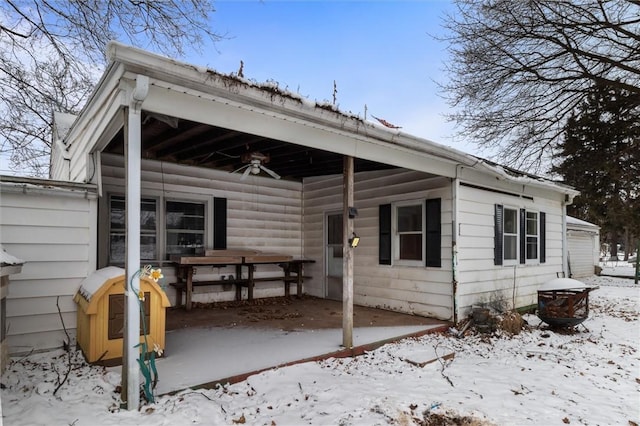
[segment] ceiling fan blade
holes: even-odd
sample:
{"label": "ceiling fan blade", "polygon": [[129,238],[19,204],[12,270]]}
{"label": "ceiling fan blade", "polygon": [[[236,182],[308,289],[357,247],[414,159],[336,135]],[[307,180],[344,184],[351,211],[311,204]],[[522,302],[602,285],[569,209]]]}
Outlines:
{"label": "ceiling fan blade", "polygon": [[241,180],[245,180],[250,173],[252,169],[251,165],[248,165],[245,170],[240,179]]}
{"label": "ceiling fan blade", "polygon": [[247,165],[244,165],[235,170],[234,170],[231,172],[232,174],[237,173],[245,169],[246,168],[250,167],[250,164],[245,164]]}
{"label": "ceiling fan blade", "polygon": [[259,165],[260,169],[261,169],[267,173],[272,177],[276,179],[280,179],[281,177],[280,175],[262,165]]}

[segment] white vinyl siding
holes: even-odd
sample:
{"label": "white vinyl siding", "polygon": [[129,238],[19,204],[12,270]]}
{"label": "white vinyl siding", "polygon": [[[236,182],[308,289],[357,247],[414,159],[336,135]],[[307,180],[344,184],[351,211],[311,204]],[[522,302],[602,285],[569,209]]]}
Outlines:
{"label": "white vinyl siding", "polygon": [[[413,171],[399,169],[382,171],[355,173],[354,197],[358,215],[354,220],[355,231],[360,238],[360,244],[354,251],[354,303],[358,304],[443,319],[453,319],[453,302],[451,260],[451,224],[452,210],[450,180]],[[408,200],[420,200],[422,206],[425,199],[442,198],[441,215],[441,238],[442,268],[419,267],[400,265],[379,265],[379,206],[383,204],[399,204]],[[342,175],[309,178],[304,180],[304,227],[305,255],[318,261],[308,268],[313,278],[304,288],[310,294],[324,298],[324,271],[323,267],[324,219],[326,212],[340,211],[342,207]]]}
{"label": "white vinyl siding", "polygon": [[97,198],[94,188],[77,185],[75,189],[57,188],[55,181],[51,181],[46,188],[27,183],[17,189],[7,182],[0,185],[0,233],[2,245],[11,254],[25,261],[21,273],[11,276],[6,308],[8,334],[7,339],[10,353],[17,354],[60,347],[66,338],[61,320],[73,338],[76,325],[76,306],[72,299],[81,281],[96,268]]}
{"label": "white vinyl siding", "polygon": [[[522,186],[503,184],[497,190],[505,193],[474,188],[484,182],[490,189],[493,182],[489,178],[484,179],[476,174],[470,174],[472,186],[460,185],[458,190],[457,263],[458,291],[457,304],[461,317],[468,313],[472,305],[499,300],[510,309],[515,298],[515,306],[528,306],[536,303],[538,287],[545,282],[558,276],[563,271],[562,262],[563,239],[562,224],[563,211],[561,198],[552,192],[530,190],[522,194]],[[543,237],[538,234],[538,260],[521,264],[519,260],[496,266],[494,258],[496,204],[503,205],[505,210],[514,208],[517,218],[520,209],[537,213],[539,225],[541,212],[545,212],[545,262],[540,264],[540,239]],[[520,245],[516,238],[516,248]]]}

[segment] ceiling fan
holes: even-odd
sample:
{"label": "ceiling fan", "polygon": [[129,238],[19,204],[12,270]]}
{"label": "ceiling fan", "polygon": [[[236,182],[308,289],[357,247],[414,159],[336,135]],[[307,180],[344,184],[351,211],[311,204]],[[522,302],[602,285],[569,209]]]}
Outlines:
{"label": "ceiling fan", "polygon": [[262,171],[268,174],[272,177],[279,180],[281,176],[263,165],[270,161],[270,156],[263,154],[259,152],[252,152],[250,153],[243,154],[241,158],[242,162],[246,164],[239,168],[233,171],[232,173],[236,173],[244,170],[241,179],[242,180],[246,179],[249,174],[258,175]]}

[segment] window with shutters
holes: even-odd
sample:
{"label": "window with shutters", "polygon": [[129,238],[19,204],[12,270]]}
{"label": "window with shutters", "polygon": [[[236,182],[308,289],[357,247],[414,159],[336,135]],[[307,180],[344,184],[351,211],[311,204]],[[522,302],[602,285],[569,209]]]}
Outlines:
{"label": "window with shutters", "polygon": [[[142,262],[157,262],[169,259],[171,255],[181,254],[186,255],[195,255],[202,254],[209,244],[216,249],[225,249],[227,220],[226,216],[227,202],[226,198],[217,198],[213,198],[213,209],[208,200],[168,200],[149,198],[142,198],[141,203],[141,217],[140,226],[141,240],[140,253]],[[108,207],[109,222],[108,259],[108,265],[124,265],[126,253],[126,222],[125,197],[121,195],[110,195]],[[208,234],[208,214],[213,211],[213,239]]]}
{"label": "window with shutters", "polygon": [[508,265],[532,263],[546,263],[546,213],[504,206],[496,203],[495,208],[495,243],[494,247],[495,265]]}
{"label": "window with shutters", "polygon": [[441,267],[441,199],[432,199],[401,202],[379,206],[379,265],[389,265],[393,264],[411,266]]}

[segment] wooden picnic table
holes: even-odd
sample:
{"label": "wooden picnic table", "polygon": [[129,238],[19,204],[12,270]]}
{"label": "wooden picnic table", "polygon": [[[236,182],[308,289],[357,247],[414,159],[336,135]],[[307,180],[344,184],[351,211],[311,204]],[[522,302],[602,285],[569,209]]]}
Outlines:
{"label": "wooden picnic table", "polygon": [[[193,286],[199,285],[236,284],[236,300],[241,300],[241,287],[245,285],[248,289],[248,300],[253,300],[253,290],[256,282],[267,281],[283,281],[285,285],[285,296],[290,297],[289,283],[295,282],[298,298],[302,293],[302,285],[304,277],[303,268],[304,263],[314,263],[314,260],[302,258],[294,258],[293,256],[274,253],[265,253],[254,250],[242,250],[230,249],[226,250],[207,250],[203,256],[172,255],[170,260],[176,264],[178,283],[172,283],[178,292],[178,304],[181,304],[182,290],[185,290],[185,308],[189,311],[192,307]],[[194,281],[193,277],[196,266],[226,266],[235,264],[236,274],[234,279],[209,281]],[[276,264],[282,268],[285,276],[255,278],[254,274],[256,266],[262,264]],[[243,267],[247,267],[247,279],[242,279]]]}

